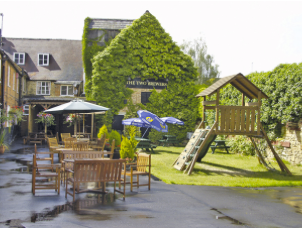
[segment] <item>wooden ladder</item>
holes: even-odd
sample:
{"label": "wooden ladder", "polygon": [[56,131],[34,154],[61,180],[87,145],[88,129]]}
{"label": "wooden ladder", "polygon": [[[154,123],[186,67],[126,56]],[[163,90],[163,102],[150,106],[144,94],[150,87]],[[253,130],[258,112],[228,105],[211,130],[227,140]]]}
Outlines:
{"label": "wooden ladder", "polygon": [[181,171],[185,169],[186,165],[188,165],[194,156],[194,155],[196,152],[196,147],[200,145],[202,142],[204,138],[210,129],[196,129],[186,146],[182,152],[179,156],[174,162],[173,164],[174,168]]}

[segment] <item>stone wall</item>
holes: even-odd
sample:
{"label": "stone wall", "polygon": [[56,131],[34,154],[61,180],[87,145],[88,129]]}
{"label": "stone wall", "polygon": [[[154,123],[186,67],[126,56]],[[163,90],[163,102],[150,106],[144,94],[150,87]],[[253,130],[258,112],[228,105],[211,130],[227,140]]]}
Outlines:
{"label": "stone wall", "polygon": [[[302,165],[302,144],[301,140],[302,136],[302,130],[301,132],[302,126],[302,119],[298,122],[298,126],[291,126],[287,124],[285,128],[285,133],[283,137],[283,140],[279,141],[276,142],[274,146],[275,150],[281,158],[288,161],[292,164],[296,165],[298,164]],[[269,149],[268,153],[269,157],[273,157],[273,155]]]}

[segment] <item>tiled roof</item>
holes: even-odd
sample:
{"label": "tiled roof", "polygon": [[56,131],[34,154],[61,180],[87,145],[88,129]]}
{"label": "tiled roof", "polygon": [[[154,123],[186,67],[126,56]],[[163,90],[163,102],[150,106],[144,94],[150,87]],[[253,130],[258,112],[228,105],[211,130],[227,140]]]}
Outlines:
{"label": "tiled roof", "polygon": [[[3,38],[3,42],[4,44],[3,48],[12,60],[14,52],[25,53],[25,65],[21,66],[28,74],[31,80],[74,81],[82,81],[83,76],[82,53],[82,42],[79,40],[48,39],[39,39],[17,38]],[[38,53],[49,53],[49,66],[38,66]]]}
{"label": "tiled roof", "polygon": [[133,20],[127,19],[102,19],[92,18],[90,23],[89,26],[90,29],[101,29],[116,30],[123,29],[132,24]]}

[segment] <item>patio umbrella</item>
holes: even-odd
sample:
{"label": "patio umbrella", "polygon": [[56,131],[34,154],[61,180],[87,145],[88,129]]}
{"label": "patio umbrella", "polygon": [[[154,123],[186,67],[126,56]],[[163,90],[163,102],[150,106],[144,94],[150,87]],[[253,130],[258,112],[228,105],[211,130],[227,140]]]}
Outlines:
{"label": "patio umbrella", "polygon": [[[69,102],[55,107],[44,111],[44,113],[55,114],[60,114],[79,113],[83,114],[88,113],[95,113],[95,114],[109,110],[109,108],[108,108],[94,104],[87,102],[84,101],[79,99],[76,99]],[[77,124],[75,124],[75,134],[77,134]],[[91,130],[92,132],[92,127]]]}
{"label": "patio umbrella", "polygon": [[59,114],[78,113],[95,113],[109,110],[109,108],[108,108],[94,104],[77,99],[69,102],[55,107],[44,111],[46,113],[55,114]]}
{"label": "patio umbrella", "polygon": [[139,127],[149,128],[150,126],[150,124],[148,124],[144,122],[143,122],[141,118],[129,118],[131,119],[122,120],[122,124],[125,125],[131,125]]}
{"label": "patio umbrella", "polygon": [[156,115],[148,111],[144,110],[139,110],[137,112],[139,116],[142,120],[145,123],[150,125],[150,127],[158,131],[164,132],[168,132],[168,126]]}
{"label": "patio umbrella", "polygon": [[173,124],[184,125],[184,122],[176,118],[172,117],[161,117],[163,118],[159,118],[165,123],[169,123]]}

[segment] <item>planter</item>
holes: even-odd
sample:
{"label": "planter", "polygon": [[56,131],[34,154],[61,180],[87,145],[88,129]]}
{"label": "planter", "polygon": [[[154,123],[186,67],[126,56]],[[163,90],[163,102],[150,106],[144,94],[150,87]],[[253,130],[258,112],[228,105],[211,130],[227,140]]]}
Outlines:
{"label": "planter", "polygon": [[5,151],[5,147],[4,146],[0,146],[0,154],[3,154]]}
{"label": "planter", "polygon": [[114,149],[113,159],[120,159],[120,156],[119,149]]}

